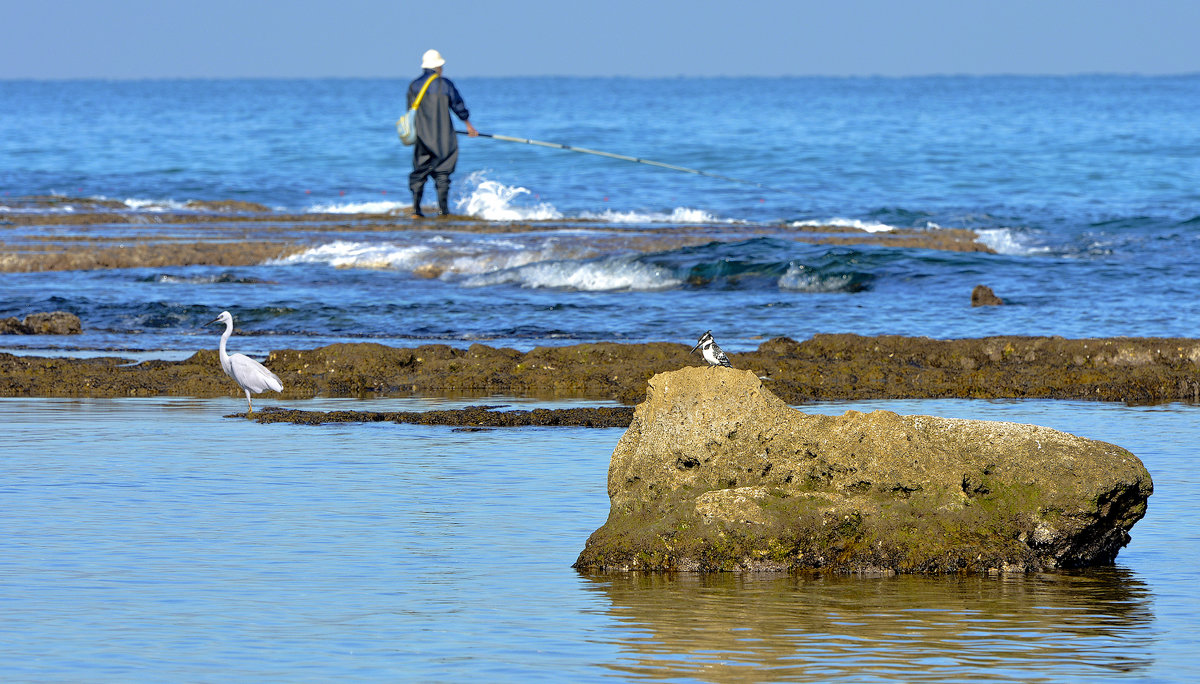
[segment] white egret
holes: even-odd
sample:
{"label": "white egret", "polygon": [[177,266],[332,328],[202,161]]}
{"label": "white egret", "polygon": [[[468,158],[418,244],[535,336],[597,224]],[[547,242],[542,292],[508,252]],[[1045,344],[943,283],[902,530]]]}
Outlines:
{"label": "white egret", "polygon": [[226,328],[220,339],[219,350],[220,363],[224,372],[236,381],[239,386],[245,391],[248,404],[248,413],[252,414],[251,393],[259,393],[269,389],[282,392],[283,387],[279,378],[262,364],[240,353],[228,354],[226,350],[226,344],[234,329],[233,316],[227,311],[223,311],[219,316],[208,324],[223,322]]}

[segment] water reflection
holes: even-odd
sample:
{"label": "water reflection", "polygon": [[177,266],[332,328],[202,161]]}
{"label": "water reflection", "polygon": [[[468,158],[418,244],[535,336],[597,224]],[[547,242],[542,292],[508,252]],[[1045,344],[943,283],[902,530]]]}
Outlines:
{"label": "water reflection", "polygon": [[979,576],[862,578],[719,574],[709,575],[665,575],[625,574],[584,576],[585,587],[607,598],[609,614],[631,631],[619,644],[626,658],[609,666],[622,676],[653,679],[692,677],[723,681],[785,679],[796,681],[887,678],[914,681],[961,679],[1040,681],[1142,673],[1152,665],[1151,650],[1152,596],[1144,583],[1128,570],[1112,568],[1084,572],[994,577]]}

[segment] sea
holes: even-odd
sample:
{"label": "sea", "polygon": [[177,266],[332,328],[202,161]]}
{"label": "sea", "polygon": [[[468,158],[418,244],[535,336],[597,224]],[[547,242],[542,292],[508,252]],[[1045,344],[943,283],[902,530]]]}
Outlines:
{"label": "sea", "polygon": [[[177,360],[216,346],[219,329],[204,325],[228,309],[239,325],[229,347],[262,359],[270,350],[353,342],[506,346],[518,349],[601,341],[693,343],[707,329],[734,355],[779,335],[802,341],[822,332],[968,338],[996,335],[1198,337],[1200,256],[1200,76],[950,76],[899,78],[457,78],[451,71],[479,131],[653,161],[656,165],[488,137],[462,138],[449,219],[406,220],[411,153],[394,134],[408,79],[0,81],[0,239],[5,251],[94,240],[229,240],[201,202],[247,201],[285,216],[337,216],[339,231],[286,224],[306,241],[298,253],[248,266],[167,266],[0,274],[0,318],[61,309],[80,316],[82,335],[0,337],[0,353]],[[1146,515],[1111,568],[995,577],[802,577],[767,575],[581,575],[569,566],[608,510],[604,474],[620,429],[530,428],[464,433],[441,427],[390,425],[265,426],[227,416],[244,409],[234,387],[227,398],[0,398],[0,676],[6,681],[1045,681],[1193,681],[1200,676],[1200,527],[1195,523],[1200,406],[1087,402],[943,400],[804,404],[803,411],[880,410],[1039,424],[1122,445],[1143,459],[1156,484]],[[795,239],[812,226],[834,226],[866,236],[971,229],[987,251],[955,251],[880,244],[816,244]],[[414,410],[463,406],[479,398],[430,397],[278,399],[266,394],[255,403],[308,409]],[[115,202],[128,221],[29,228],[21,213],[82,213],[95,201]],[[517,408],[599,405],[598,401],[489,397],[485,401]],[[972,308],[971,289],[984,284],[1005,304]],[[391,229],[356,220],[390,211],[398,215]]]}

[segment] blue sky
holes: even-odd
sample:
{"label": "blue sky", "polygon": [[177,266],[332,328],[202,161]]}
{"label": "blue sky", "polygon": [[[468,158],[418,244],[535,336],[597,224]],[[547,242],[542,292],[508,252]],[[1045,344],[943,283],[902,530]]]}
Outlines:
{"label": "blue sky", "polygon": [[1200,72],[1200,0],[794,0],[761,1],[543,0],[413,2],[409,0],[188,0],[0,0],[0,78],[344,77],[409,77],[424,50],[434,46],[446,55],[448,76],[578,75],[595,76],[831,75],[1020,74],[1124,73],[1171,74]]}

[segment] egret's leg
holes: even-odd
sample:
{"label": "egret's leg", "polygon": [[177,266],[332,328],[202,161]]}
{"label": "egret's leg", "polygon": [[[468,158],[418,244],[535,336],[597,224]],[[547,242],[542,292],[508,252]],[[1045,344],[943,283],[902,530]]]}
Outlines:
{"label": "egret's leg", "polygon": [[248,406],[248,413],[251,414],[253,413],[251,398],[251,394],[249,390],[245,390]]}

